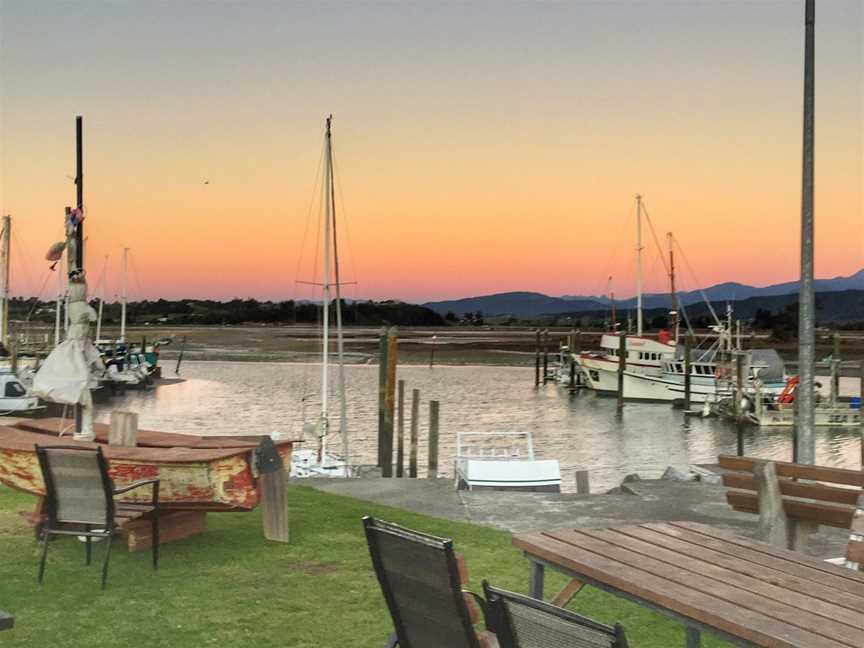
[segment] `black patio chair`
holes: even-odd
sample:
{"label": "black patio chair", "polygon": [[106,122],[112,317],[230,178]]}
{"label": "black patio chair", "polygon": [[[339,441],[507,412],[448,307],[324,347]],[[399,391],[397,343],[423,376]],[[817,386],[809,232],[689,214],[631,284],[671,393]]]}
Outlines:
{"label": "black patio chair", "polygon": [[562,608],[522,595],[495,588],[484,580],[483,584],[486,600],[486,611],[487,625],[495,634],[501,648],[629,648],[622,625],[608,626]]}
{"label": "black patio chair", "polygon": [[[147,515],[151,516],[152,534],[152,561],[154,570],[158,569],[159,551],[159,479],[144,480],[116,489],[109,475],[107,462],[100,447],[95,449],[77,446],[37,446],[36,450],[46,490],[45,501],[47,521],[42,527],[43,547],[37,581],[42,584],[50,538],[55,535],[84,536],[86,565],[91,563],[93,538],[107,539],[102,571],[102,589],[106,585],[112,538],[118,524]],[[152,487],[151,501],[147,504],[115,502],[114,496],[148,485]]]}
{"label": "black patio chair", "polygon": [[462,590],[459,565],[451,540],[414,531],[366,516],[363,522],[373,566],[393,621],[395,634],[388,639],[385,648],[480,648],[492,645],[488,633],[475,633],[466,594],[482,604],[481,598]]}

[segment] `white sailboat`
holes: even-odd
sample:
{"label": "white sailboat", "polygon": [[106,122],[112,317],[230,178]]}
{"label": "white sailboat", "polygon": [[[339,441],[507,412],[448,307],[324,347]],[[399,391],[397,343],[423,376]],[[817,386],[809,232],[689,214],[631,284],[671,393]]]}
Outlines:
{"label": "white sailboat", "polygon": [[[348,449],[347,412],[345,396],[344,353],[341,306],[341,288],[338,249],[331,127],[332,115],[326,119],[325,137],[323,191],[324,214],[323,225],[322,283],[317,284],[321,289],[322,304],[321,407],[317,420],[313,423],[304,423],[304,436],[314,434],[318,441],[318,448],[293,450],[291,474],[296,477],[351,477]],[[329,452],[327,447],[330,424],[329,372],[330,364],[330,310],[331,296],[335,291],[335,308],[339,399],[340,405],[340,428],[343,444],[341,457]],[[333,272],[333,280],[331,283],[331,268]]]}

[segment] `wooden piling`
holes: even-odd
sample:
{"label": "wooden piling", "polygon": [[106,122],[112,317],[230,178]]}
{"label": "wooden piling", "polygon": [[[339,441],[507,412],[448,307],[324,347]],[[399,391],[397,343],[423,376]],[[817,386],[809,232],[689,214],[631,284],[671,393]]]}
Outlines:
{"label": "wooden piling", "polygon": [[411,418],[409,464],[409,478],[417,478],[418,450],[419,412],[420,392],[417,388],[412,391]]}
{"label": "wooden piling", "polygon": [[387,355],[388,351],[387,334],[387,329],[383,328],[379,335],[379,368],[378,377],[379,381],[378,388],[378,442],[377,465],[379,468],[383,468],[383,456],[385,440],[385,431],[386,387],[388,363]]}
{"label": "wooden piling", "polygon": [[689,331],[685,337],[685,346],[684,351],[685,355],[684,398],[684,410],[690,410],[691,404],[691,366],[692,344],[692,337]]}
{"label": "wooden piling", "polygon": [[404,476],[404,422],[405,380],[398,380],[397,433],[397,449],[396,472],[396,477],[400,478]]}
{"label": "wooden piling", "polygon": [[116,410],[111,412],[110,419],[110,426],[108,438],[109,445],[114,446],[133,447],[137,446],[138,415],[133,412]]}
{"label": "wooden piling", "polygon": [[576,391],[576,365],[575,360],[571,355],[569,370],[569,388],[571,392]]}
{"label": "wooden piling", "polygon": [[10,357],[11,371],[13,375],[17,375],[18,367],[18,354],[17,343],[13,341],[10,345]]}
{"label": "wooden piling", "polygon": [[582,494],[586,495],[590,494],[589,471],[587,470],[577,470],[575,474],[577,494]]}
{"label": "wooden piling", "polygon": [[835,331],[833,335],[833,350],[831,358],[830,371],[830,402],[832,407],[836,406],[839,396],[839,381],[841,365],[840,346],[840,338],[839,333]]}
{"label": "wooden piling", "polygon": [[439,402],[434,400],[429,402],[429,430],[428,453],[427,478],[433,479],[438,477],[439,423]]}
{"label": "wooden piling", "polygon": [[548,355],[549,333],[548,329],[544,329],[543,336],[543,341],[542,364],[543,372],[542,383],[545,385],[548,379]]}
{"label": "wooden piling", "polygon": [[624,405],[624,373],[626,366],[626,335],[619,333],[618,366],[618,384],[617,405],[620,410]]}
{"label": "wooden piling", "polygon": [[540,356],[541,336],[540,329],[536,329],[535,332],[536,339],[535,342],[535,387],[538,387],[540,384],[540,373],[541,363]]}
{"label": "wooden piling", "polygon": [[437,336],[433,335],[431,341],[430,350],[430,354],[429,367],[430,369],[434,367],[434,361],[436,341]]}
{"label": "wooden piling", "polygon": [[736,383],[734,393],[735,402],[734,403],[734,408],[736,424],[736,435],[737,439],[736,448],[738,456],[744,456],[743,427],[743,411],[742,407],[743,385],[744,353],[740,352],[735,352],[736,373]]}
{"label": "wooden piling", "polygon": [[382,477],[393,477],[393,463],[395,404],[396,378],[396,371],[398,351],[398,336],[396,327],[390,327],[387,336],[387,363],[385,397],[385,435],[384,452],[382,456]]}

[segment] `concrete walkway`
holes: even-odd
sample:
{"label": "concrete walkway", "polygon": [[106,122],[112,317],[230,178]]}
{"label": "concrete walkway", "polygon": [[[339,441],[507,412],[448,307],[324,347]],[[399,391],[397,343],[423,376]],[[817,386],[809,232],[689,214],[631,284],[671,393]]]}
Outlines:
{"label": "concrete walkway", "polygon": [[[307,479],[294,482],[327,492],[455,521],[469,522],[516,533],[527,531],[585,527],[596,527],[664,521],[690,521],[703,523],[750,537],[756,537],[758,516],[733,511],[726,502],[723,487],[696,482],[685,482],[666,480],[646,480],[627,483],[625,493],[583,495],[544,493],[508,493],[489,491],[471,492],[454,490],[453,480],[363,478],[350,480],[330,479]],[[821,558],[842,556],[845,552],[849,531],[821,526],[819,531],[811,536],[807,553]]]}

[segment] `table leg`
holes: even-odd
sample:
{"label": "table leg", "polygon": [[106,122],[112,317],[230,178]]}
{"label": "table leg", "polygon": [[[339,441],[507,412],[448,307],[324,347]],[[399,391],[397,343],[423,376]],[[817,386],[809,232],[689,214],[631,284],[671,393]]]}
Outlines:
{"label": "table leg", "polygon": [[545,566],[542,564],[529,559],[530,570],[529,581],[529,595],[533,598],[540,600],[543,600],[544,596],[544,574]]}
{"label": "table leg", "polygon": [[686,648],[700,648],[701,644],[701,633],[699,629],[691,627],[686,627]]}

